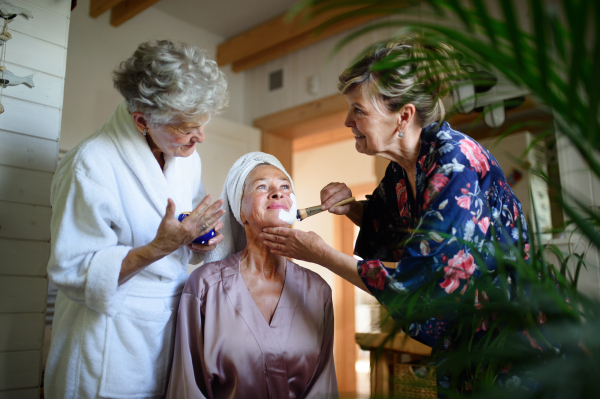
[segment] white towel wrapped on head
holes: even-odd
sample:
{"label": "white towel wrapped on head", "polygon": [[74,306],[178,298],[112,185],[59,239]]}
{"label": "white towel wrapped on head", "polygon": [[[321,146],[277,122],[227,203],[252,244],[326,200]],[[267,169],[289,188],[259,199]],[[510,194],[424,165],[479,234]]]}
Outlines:
{"label": "white towel wrapped on head", "polygon": [[242,156],[234,163],[227,176],[221,196],[224,201],[223,208],[226,212],[221,219],[224,225],[220,233],[224,235],[224,240],[212,251],[207,253],[205,257],[205,264],[207,263],[219,261],[246,248],[246,237],[245,232],[240,215],[244,186],[246,178],[255,167],[261,164],[269,164],[274,166],[283,171],[288,178],[294,191],[293,181],[283,166],[275,156],[261,152],[252,152]]}

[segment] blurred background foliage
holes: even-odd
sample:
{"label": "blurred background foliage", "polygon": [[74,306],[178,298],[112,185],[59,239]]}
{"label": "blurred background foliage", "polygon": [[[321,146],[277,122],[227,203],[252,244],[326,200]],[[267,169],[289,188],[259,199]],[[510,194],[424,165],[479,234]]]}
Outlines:
{"label": "blurred background foliage", "polygon": [[[531,166],[530,172],[543,178],[551,188],[551,200],[562,208],[567,221],[562,228],[569,238],[587,243],[579,252],[560,250],[556,245],[544,244],[541,228],[531,235],[529,254],[523,247],[494,249],[499,268],[470,283],[467,290],[438,298],[429,295],[436,281],[415,292],[396,298],[390,313],[403,315],[395,318],[394,334],[401,330],[409,331],[413,322],[451,313],[456,313],[456,321],[450,334],[454,340],[451,351],[438,351],[431,359],[439,371],[451,376],[449,389],[443,393],[450,397],[470,396],[492,398],[597,398],[600,379],[600,303],[578,291],[578,281],[582,268],[598,268],[586,261],[586,252],[600,250],[600,216],[597,209],[586,205],[570,192],[566,192],[543,170]],[[298,2],[290,15],[308,18],[337,10],[337,16],[322,25],[321,29],[345,19],[368,13],[391,17],[378,20],[353,32],[337,44],[336,51],[353,44],[355,39],[379,29],[397,28],[397,35],[417,32],[425,43],[446,42],[457,50],[455,56],[462,65],[477,65],[484,70],[502,74],[517,86],[528,90],[538,104],[547,108],[554,118],[554,127],[537,135],[536,140],[556,145],[555,136],[566,137],[586,163],[595,178],[600,178],[600,123],[598,108],[600,97],[600,2],[593,0],[489,0],[426,0],[413,2],[400,0],[306,0]],[[507,367],[519,378],[538,382],[527,389],[519,388],[509,381],[500,382],[500,372]],[[411,3],[428,3],[427,13],[415,18],[406,15],[406,6]],[[385,69],[396,68],[406,61],[387,59],[373,66],[385,76]],[[505,134],[528,127],[521,124],[508,130]],[[470,76],[477,85],[478,76]]]}

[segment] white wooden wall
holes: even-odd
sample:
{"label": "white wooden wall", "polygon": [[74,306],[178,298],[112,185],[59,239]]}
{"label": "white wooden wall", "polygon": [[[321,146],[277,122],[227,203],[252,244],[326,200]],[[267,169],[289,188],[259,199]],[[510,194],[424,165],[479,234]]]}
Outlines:
{"label": "white wooden wall", "polygon": [[0,398],[39,398],[47,284],[46,269],[49,253],[51,207],[49,201],[51,180],[57,164],[61,119],[71,0],[10,0],[11,4],[31,10],[35,16],[31,20],[19,15],[8,26],[13,38],[6,43],[6,68],[18,76],[34,75],[35,87],[11,86],[4,89],[1,101],[6,111],[0,115]]}

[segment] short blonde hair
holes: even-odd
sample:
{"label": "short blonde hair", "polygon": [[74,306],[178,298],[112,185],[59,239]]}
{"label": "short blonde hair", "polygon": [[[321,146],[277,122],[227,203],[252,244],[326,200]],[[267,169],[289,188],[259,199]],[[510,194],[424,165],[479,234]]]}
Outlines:
{"label": "short blonde hair", "polygon": [[340,75],[338,89],[343,94],[358,88],[365,91],[372,98],[385,104],[389,112],[397,112],[405,105],[410,103],[415,106],[417,120],[421,127],[443,120],[445,116],[445,110],[441,98],[448,94],[454,83],[464,77],[464,72],[459,65],[452,47],[442,42],[432,43],[419,34],[409,34],[395,39],[385,44],[376,45],[363,57]]}

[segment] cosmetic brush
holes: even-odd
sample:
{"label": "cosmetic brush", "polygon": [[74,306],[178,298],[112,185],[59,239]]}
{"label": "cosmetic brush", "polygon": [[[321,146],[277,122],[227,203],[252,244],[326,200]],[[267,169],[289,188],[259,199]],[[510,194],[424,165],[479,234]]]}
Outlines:
{"label": "cosmetic brush", "polygon": [[[298,209],[296,218],[299,222],[309,217],[324,211],[320,206],[316,206],[303,209]],[[333,205],[331,208],[344,205],[349,203],[355,201],[355,197],[350,197]]]}

